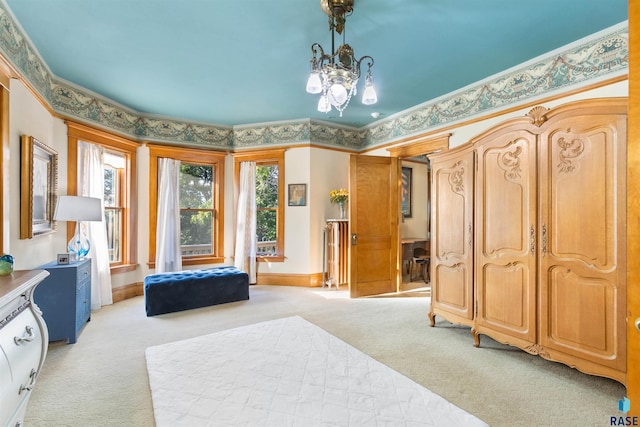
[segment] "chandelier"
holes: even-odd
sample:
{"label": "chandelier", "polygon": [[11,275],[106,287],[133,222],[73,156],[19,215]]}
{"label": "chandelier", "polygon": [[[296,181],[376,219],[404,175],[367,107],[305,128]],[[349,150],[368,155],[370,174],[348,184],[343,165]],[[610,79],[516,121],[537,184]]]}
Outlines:
{"label": "chandelier", "polygon": [[[352,47],[345,40],[345,31],[346,17],[352,13],[354,0],[320,0],[321,8],[329,16],[329,25],[331,32],[331,53],[327,54],[319,43],[312,44],[311,72],[306,85],[306,91],[312,94],[321,94],[318,104],[318,111],[327,113],[331,110],[332,106],[337,109],[342,117],[342,112],[348,105],[352,97],[357,94],[356,86],[360,77],[362,63],[368,66],[362,100],[362,104],[369,105],[377,103],[377,95],[374,88],[371,70],[375,60],[370,56],[363,56],[359,59],[356,58]],[[335,49],[336,33],[342,35],[342,43]]]}

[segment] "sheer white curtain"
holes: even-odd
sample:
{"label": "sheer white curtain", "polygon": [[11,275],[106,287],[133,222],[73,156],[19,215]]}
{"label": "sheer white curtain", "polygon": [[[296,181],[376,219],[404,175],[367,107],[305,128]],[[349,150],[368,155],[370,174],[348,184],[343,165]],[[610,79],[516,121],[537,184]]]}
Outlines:
{"label": "sheer white curtain", "polygon": [[234,266],[246,272],[249,276],[249,283],[256,284],[256,200],[255,198],[256,162],[242,162],[240,166],[240,185],[237,209],[235,259]]}
{"label": "sheer white curtain", "polygon": [[[97,310],[102,306],[112,304],[112,289],[108,244],[105,221],[88,221],[81,223],[77,223],[76,227],[80,226],[84,227],[90,242],[90,251],[88,255],[91,259],[92,265],[91,310]],[[103,158],[104,148],[90,143],[78,141],[78,188],[77,195],[82,196],[99,198],[104,205],[104,163]]]}
{"label": "sheer white curtain", "polygon": [[158,273],[182,270],[182,260],[180,240],[180,214],[179,195],[180,161],[168,158],[158,158],[158,175],[159,179],[156,236],[156,259],[155,272]]}

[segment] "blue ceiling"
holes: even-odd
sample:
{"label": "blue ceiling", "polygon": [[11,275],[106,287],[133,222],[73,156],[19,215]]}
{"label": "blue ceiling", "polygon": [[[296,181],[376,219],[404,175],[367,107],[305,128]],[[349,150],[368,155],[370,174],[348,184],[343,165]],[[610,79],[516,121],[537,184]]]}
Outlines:
{"label": "blue ceiling", "polygon": [[346,40],[354,48],[356,56],[369,55],[375,59],[373,74],[379,101],[373,106],[362,106],[359,98],[353,99],[341,119],[335,110],[327,114],[316,111],[318,96],[305,93],[312,42],[318,42],[330,51],[330,35],[327,16],[320,9],[319,0],[234,0],[1,0],[8,6],[54,75],[119,103],[140,113],[219,125],[237,125],[310,118],[357,127],[373,122],[372,111],[380,112],[379,120],[483,79],[627,19],[627,2],[622,0],[541,0],[534,2],[507,0],[357,0],[346,25]]}

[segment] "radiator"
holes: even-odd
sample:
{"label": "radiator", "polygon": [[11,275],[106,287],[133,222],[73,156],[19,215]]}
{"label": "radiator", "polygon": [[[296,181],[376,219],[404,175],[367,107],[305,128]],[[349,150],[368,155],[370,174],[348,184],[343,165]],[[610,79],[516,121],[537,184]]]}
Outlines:
{"label": "radiator", "polygon": [[330,288],[333,284],[337,287],[348,284],[349,270],[348,260],[349,240],[349,234],[348,221],[328,220],[325,231],[326,235],[326,251],[327,277],[326,283]]}

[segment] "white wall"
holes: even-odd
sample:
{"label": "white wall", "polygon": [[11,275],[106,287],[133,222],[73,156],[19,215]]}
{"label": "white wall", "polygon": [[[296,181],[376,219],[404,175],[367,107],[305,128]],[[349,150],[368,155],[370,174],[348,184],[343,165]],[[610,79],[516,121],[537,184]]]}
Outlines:
{"label": "white wall", "polygon": [[426,238],[428,230],[428,210],[427,206],[428,200],[428,168],[426,164],[408,161],[402,161],[403,167],[408,167],[412,168],[412,200],[413,198],[412,215],[410,218],[406,218],[400,224],[400,237],[415,237]]}
{"label": "white wall", "polygon": [[311,161],[310,165],[312,188],[311,196],[312,208],[310,214],[310,241],[311,247],[310,254],[311,258],[310,273],[317,273],[322,272],[323,231],[326,224],[326,219],[338,218],[339,214],[338,207],[330,203],[329,192],[334,189],[349,188],[349,162],[350,154],[339,151],[316,148],[311,148]]}
{"label": "white wall", "polygon": [[67,170],[67,145],[66,126],[62,120],[54,118],[19,80],[12,79],[10,87],[10,124],[9,161],[10,167],[8,189],[10,195],[8,199],[9,207],[9,240],[4,250],[14,257],[14,269],[31,269],[55,259],[56,254],[66,252],[66,222],[57,222],[57,231],[51,234],[28,239],[20,239],[20,172],[21,134],[32,136],[55,150],[59,154],[58,171],[58,194],[66,194]]}
{"label": "white wall", "polygon": [[[322,261],[323,229],[326,219],[338,216],[337,208],[329,202],[329,191],[336,188],[348,188],[348,176],[349,154],[339,151],[308,147],[286,149],[285,154],[285,262],[259,262],[258,273],[301,274],[313,274],[322,272]],[[288,184],[307,184],[307,206],[288,206]],[[234,231],[225,226],[228,235],[232,236]]]}

